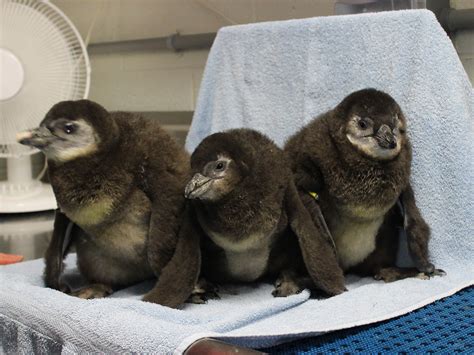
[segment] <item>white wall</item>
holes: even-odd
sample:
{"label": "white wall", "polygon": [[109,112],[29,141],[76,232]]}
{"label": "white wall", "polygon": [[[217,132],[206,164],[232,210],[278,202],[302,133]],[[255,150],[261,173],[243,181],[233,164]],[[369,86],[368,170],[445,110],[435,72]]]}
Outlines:
{"label": "white wall", "polygon": [[[334,0],[191,0],[52,0],[56,5],[63,10],[76,26],[84,39],[90,31],[90,43],[169,36],[174,33],[187,34],[216,32],[223,26],[253,22],[327,15],[333,14]],[[150,111],[194,111],[199,87],[207,57],[208,51],[187,51],[179,53],[164,50],[153,52],[141,52],[90,56],[92,69],[91,88],[89,98],[99,102],[111,110]]]}
{"label": "white wall", "polygon": [[164,36],[174,33],[188,34],[214,32],[223,26],[256,22],[329,15],[333,14],[335,0],[52,0],[52,2],[65,12],[75,24],[84,38],[93,22],[94,30],[91,36],[91,43],[100,42]]}
{"label": "white wall", "polygon": [[[333,14],[335,0],[318,1],[314,0],[68,0],[52,0],[72,19],[85,39],[90,31],[90,43],[166,36],[177,32],[184,34],[215,32],[222,26],[253,22],[329,15]],[[200,82],[208,53],[207,51],[189,51],[178,53],[164,51],[101,55],[91,55],[92,74],[90,98],[99,102],[111,110],[152,111],[192,111],[195,106]],[[474,80],[474,31],[464,31],[457,34],[453,40],[472,82]],[[460,9],[474,7],[474,0],[452,0],[451,6]]]}
{"label": "white wall", "polygon": [[454,44],[462,62],[465,69],[470,79],[472,84],[474,84],[474,30],[467,30],[463,31],[458,31],[453,39]]}
{"label": "white wall", "polygon": [[194,111],[195,104],[204,67],[207,59],[208,51],[189,51],[178,53],[168,51],[99,55],[91,56],[92,77],[91,82],[90,98],[99,102],[109,109],[118,110],[143,111]]}
{"label": "white wall", "polygon": [[[472,83],[474,84],[474,30],[465,30],[463,31],[459,31],[454,35],[453,40],[454,44],[466,71]],[[464,9],[474,9],[474,0],[451,0],[450,5],[452,8],[461,10]]]}

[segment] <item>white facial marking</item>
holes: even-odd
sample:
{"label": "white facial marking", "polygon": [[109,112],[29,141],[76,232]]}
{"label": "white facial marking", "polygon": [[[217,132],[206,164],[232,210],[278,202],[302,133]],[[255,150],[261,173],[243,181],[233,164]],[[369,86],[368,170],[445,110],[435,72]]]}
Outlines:
{"label": "white facial marking", "polygon": [[95,132],[94,128],[83,119],[80,119],[73,122],[77,127],[77,133],[68,136],[64,133],[60,133],[64,136],[65,141],[53,145],[50,149],[46,149],[44,152],[49,159],[55,160],[61,162],[66,162],[74,159],[92,154],[98,151],[98,143],[101,141]]}
{"label": "white facial marking", "polygon": [[86,156],[95,152],[98,150],[98,146],[94,143],[93,143],[83,147],[73,147],[63,150],[56,152],[55,157],[55,159],[61,162],[64,162],[72,160],[82,156]]}
{"label": "white facial marking", "polygon": [[[373,125],[374,125],[373,121],[370,117],[361,118],[360,116],[354,115],[346,124],[345,129],[346,137],[349,141],[358,151],[367,156],[379,160],[387,160],[395,158],[401,152],[401,144],[402,138],[397,129],[392,132],[396,139],[396,147],[392,149],[388,149],[381,147],[375,137],[378,133],[374,131]],[[397,128],[400,128],[402,124],[400,120],[397,120]],[[361,127],[360,122],[364,122],[364,127]]]}
{"label": "white facial marking", "polygon": [[363,137],[359,138],[347,132],[346,136],[350,143],[360,151],[371,158],[383,160],[391,159],[395,157],[400,153],[401,149],[401,140],[397,138],[396,145],[395,149],[385,149],[381,148],[375,138],[371,137]]}
{"label": "white facial marking", "polygon": [[374,137],[366,137],[358,138],[350,134],[347,134],[346,136],[350,142],[352,144],[358,148],[360,150],[367,155],[371,156],[373,147],[377,145],[378,145]]}

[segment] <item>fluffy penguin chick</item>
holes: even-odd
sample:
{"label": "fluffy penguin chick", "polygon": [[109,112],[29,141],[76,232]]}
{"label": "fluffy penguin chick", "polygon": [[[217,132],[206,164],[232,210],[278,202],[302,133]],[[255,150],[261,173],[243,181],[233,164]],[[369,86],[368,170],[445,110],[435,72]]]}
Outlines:
{"label": "fluffy penguin chick", "polygon": [[[62,260],[68,248],[64,241],[65,232],[70,220],[77,226],[72,229],[72,241],[76,246],[78,267],[82,275],[93,284],[73,293],[82,298],[101,297],[111,293],[113,288],[126,286],[159,275],[171,259],[177,246],[178,225],[185,201],[182,191],[189,176],[189,159],[185,152],[160,128],[158,123],[132,114],[123,112],[110,113],[98,104],[87,100],[59,102],[50,110],[38,128],[17,134],[19,143],[38,148],[46,155],[50,180],[59,206],[52,240],[46,255],[45,281],[48,287],[67,290],[59,281],[63,265]],[[177,280],[185,280],[186,267],[199,268],[197,257],[194,253],[190,260],[183,260],[183,268],[168,271],[176,273]],[[146,300],[160,303],[163,291],[155,289],[145,296]],[[176,303],[184,302],[188,295],[181,295],[182,300],[175,299]],[[182,285],[184,289],[193,287],[194,278],[190,286]]]}
{"label": "fluffy penguin chick", "polygon": [[[291,157],[296,186],[302,191],[316,191],[319,195],[321,208],[335,242],[340,264],[344,270],[372,276],[388,282],[407,277],[425,277],[444,273],[434,268],[428,257],[428,243],[430,232],[415,203],[414,193],[410,184],[411,148],[406,132],[406,120],[399,106],[390,95],[374,89],[363,89],[348,96],[335,108],[317,118],[288,140],[285,148]],[[399,227],[406,229],[409,250],[417,268],[395,268],[398,244]],[[396,202],[401,201],[404,212],[404,219]]]}
{"label": "fluffy penguin chick", "polygon": [[222,133],[216,133],[203,140],[192,155],[191,164],[194,175],[186,187],[185,194],[187,198],[192,200],[199,224],[207,237],[202,240],[202,268],[201,275],[212,282],[250,282],[266,277],[278,277],[273,296],[285,296],[299,292],[305,285],[297,279],[306,272],[298,243],[309,246],[308,250],[319,253],[316,262],[308,265],[309,272],[318,287],[331,296],[344,291],[344,281],[342,272],[338,266],[333,249],[311,222],[311,218],[299,199],[292,177],[290,167],[285,155],[270,139],[255,131],[247,129],[235,129]]}

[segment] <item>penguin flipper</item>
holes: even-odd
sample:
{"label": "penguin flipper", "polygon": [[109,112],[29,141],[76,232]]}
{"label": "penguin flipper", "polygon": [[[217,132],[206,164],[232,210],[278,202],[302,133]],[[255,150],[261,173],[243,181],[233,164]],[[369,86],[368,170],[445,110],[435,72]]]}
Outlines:
{"label": "penguin flipper", "polygon": [[74,238],[74,230],[76,227],[70,219],[58,209],[55,212],[54,228],[52,237],[45,255],[45,265],[44,276],[45,286],[68,293],[70,288],[66,285],[60,282],[60,278],[64,268],[64,264],[63,261],[69,251],[69,250]]}
{"label": "penguin flipper", "polygon": [[321,213],[315,200],[313,201],[316,206],[312,206],[311,215],[304,205],[292,179],[287,189],[285,198],[286,210],[288,215],[290,227],[297,237],[306,267],[310,276],[317,287],[329,295],[333,296],[341,293],[345,291],[343,272],[338,263],[333,245],[329,242],[332,238],[322,216],[313,219],[312,214]]}
{"label": "penguin flipper", "polygon": [[149,302],[155,303],[170,307],[176,307],[185,302],[191,294],[198,279],[201,261],[200,244],[200,231],[198,230],[197,223],[192,215],[190,206],[188,205],[185,210],[183,220],[179,231],[177,245],[174,253],[171,259],[163,269],[155,286],[151,291],[144,296],[143,300]]}

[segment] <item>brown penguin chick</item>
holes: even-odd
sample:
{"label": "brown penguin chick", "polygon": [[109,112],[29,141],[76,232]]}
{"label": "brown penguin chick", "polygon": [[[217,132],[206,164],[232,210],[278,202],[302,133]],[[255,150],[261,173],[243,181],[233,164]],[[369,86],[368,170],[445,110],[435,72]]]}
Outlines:
{"label": "brown penguin chick", "polygon": [[[186,187],[185,194],[192,202],[200,225],[206,236],[201,242],[202,250],[202,262],[201,275],[207,280],[218,283],[239,282],[250,282],[266,278],[277,279],[273,296],[285,296],[299,292],[306,286],[302,284],[306,270],[303,260],[308,261],[308,252],[313,254],[312,262],[306,266],[311,278],[319,289],[331,296],[345,291],[343,274],[337,263],[333,248],[321,234],[326,231],[315,228],[310,216],[299,199],[288,161],[283,151],[264,135],[249,129],[235,129],[209,136],[201,142],[192,155],[191,162],[193,177]],[[302,257],[298,242],[302,245]]]}
{"label": "brown penguin chick", "polygon": [[[347,96],[337,107],[315,119],[288,140],[285,150],[289,153],[297,187],[302,192],[314,191],[318,193],[320,206],[335,243],[340,264],[345,271],[368,275],[387,281],[393,281],[407,277],[422,277],[444,274],[430,263],[428,254],[429,228],[418,210],[410,182],[410,171],[412,155],[411,146],[406,133],[406,121],[401,109],[390,95],[374,89],[364,89]],[[406,231],[409,250],[416,268],[399,268],[395,267],[398,245],[399,231],[402,227]],[[402,215],[397,200],[403,207]],[[309,199],[309,203],[316,204],[314,200]]]}
{"label": "brown penguin chick", "polygon": [[[189,157],[156,122],[125,112],[108,112],[98,104],[87,100],[59,102],[50,110],[38,128],[18,134],[18,141],[23,144],[39,148],[47,157],[49,177],[59,206],[52,240],[46,255],[45,281],[47,286],[57,289],[67,290],[59,281],[63,266],[63,259],[69,248],[64,236],[69,235],[76,248],[78,269],[91,285],[73,293],[82,298],[102,297],[111,293],[113,289],[130,285],[163,274],[162,270],[172,260],[175,250],[189,249],[192,244],[199,249],[197,237],[187,234],[178,236],[179,226],[182,222],[185,201],[182,192],[189,177]],[[166,295],[166,285],[157,286],[145,296],[144,300],[174,306],[185,301],[192,289],[199,267],[199,253],[192,252],[189,256],[181,255],[184,259],[181,264],[175,260],[172,265],[180,265],[177,270],[166,269],[174,275],[175,283],[180,283],[182,295]],[[65,234],[71,220],[76,226]]]}

